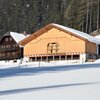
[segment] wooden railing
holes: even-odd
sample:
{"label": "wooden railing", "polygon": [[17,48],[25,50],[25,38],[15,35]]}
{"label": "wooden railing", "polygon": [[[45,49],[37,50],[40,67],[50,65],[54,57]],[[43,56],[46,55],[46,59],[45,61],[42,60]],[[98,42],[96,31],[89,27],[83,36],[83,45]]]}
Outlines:
{"label": "wooden railing", "polygon": [[15,55],[5,56],[7,55],[0,57],[0,60],[8,60],[19,59],[21,57],[18,55],[13,56]]}
{"label": "wooden railing", "polygon": [[8,48],[0,48],[0,52],[14,51],[19,49],[18,48],[12,47]]}

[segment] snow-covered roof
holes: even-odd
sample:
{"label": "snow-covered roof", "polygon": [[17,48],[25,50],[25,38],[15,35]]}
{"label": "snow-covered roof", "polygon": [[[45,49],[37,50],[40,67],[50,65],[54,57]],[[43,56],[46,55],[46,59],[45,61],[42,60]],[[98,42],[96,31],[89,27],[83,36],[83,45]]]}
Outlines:
{"label": "snow-covered roof", "polygon": [[10,32],[10,34],[17,43],[27,37],[28,36],[26,36],[23,34],[18,33],[14,32]]}
{"label": "snow-covered roof", "polygon": [[91,42],[98,44],[100,44],[100,40],[90,35],[88,35],[88,34],[77,30],[64,26],[57,24],[53,23],[51,24],[62,29],[66,31],[68,31],[78,36],[86,39]]}
{"label": "snow-covered roof", "polygon": [[[100,44],[100,40],[88,34],[74,29],[61,25],[53,23],[52,23],[48,25],[47,25],[34,33],[28,37],[19,42],[19,44],[24,46],[25,45],[34,39],[41,35],[46,31],[47,31],[54,27],[66,32],[69,32],[74,35],[87,40],[94,43],[99,44]],[[45,30],[44,31],[44,29],[45,29]]]}
{"label": "snow-covered roof", "polygon": [[27,37],[30,35],[25,35],[20,33],[14,32],[10,32],[10,34],[14,40],[15,40],[17,44],[19,44],[20,47],[21,45],[18,43]]}
{"label": "snow-covered roof", "polygon": [[98,36],[95,36],[95,38],[100,39],[100,35],[96,35]]}

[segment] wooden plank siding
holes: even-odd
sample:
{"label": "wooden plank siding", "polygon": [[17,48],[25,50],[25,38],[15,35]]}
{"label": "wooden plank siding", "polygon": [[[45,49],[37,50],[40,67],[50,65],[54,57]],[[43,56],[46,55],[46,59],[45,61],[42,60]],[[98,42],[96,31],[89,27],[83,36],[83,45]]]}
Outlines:
{"label": "wooden plank siding", "polygon": [[85,48],[85,52],[88,54],[95,54],[96,56],[97,50],[96,44],[88,41],[86,41]]}
{"label": "wooden plank siding", "polygon": [[23,48],[19,46],[13,38],[8,34],[7,36],[3,36],[1,41],[0,42],[0,60],[9,60],[18,59],[23,57]]}
{"label": "wooden plank siding", "polygon": [[56,28],[53,28],[45,32],[40,36],[32,40],[32,41],[25,45],[24,50],[24,55],[27,56],[31,56],[37,54],[47,54],[47,47],[48,43],[52,43],[57,42],[59,44],[59,48],[58,53],[82,53],[86,52],[86,51],[85,47],[86,48],[85,44],[86,46],[86,41],[83,39],[78,37],[66,32],[60,30]]}

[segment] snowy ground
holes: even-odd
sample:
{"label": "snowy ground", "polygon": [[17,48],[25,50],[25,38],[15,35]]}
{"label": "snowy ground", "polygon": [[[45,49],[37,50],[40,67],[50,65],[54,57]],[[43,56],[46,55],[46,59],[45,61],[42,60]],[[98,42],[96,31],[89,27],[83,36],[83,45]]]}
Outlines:
{"label": "snowy ground", "polygon": [[[20,68],[25,67],[29,67],[27,68],[32,67],[44,67],[53,66],[51,67],[55,66],[68,65],[75,65],[79,64],[77,65],[82,64],[87,64],[87,63],[80,62],[79,60],[74,60],[70,61],[72,60],[68,61],[64,60],[66,61],[58,61],[44,62],[24,62],[23,60],[22,64],[19,59],[15,64],[12,60],[8,62],[2,61],[0,61],[0,69],[4,68],[2,69],[7,68],[11,67],[9,68],[14,67],[22,67]],[[96,64],[97,63],[100,62],[100,60],[96,60]],[[88,62],[88,64],[91,63],[91,62]],[[93,62],[92,62],[92,63],[93,63]],[[95,62],[94,62],[94,63],[95,63]]]}
{"label": "snowy ground", "polygon": [[46,66],[47,65],[43,66],[43,64],[39,68],[36,64],[32,65],[32,63],[28,64],[25,63],[19,67],[18,68],[18,64],[13,64],[11,63],[7,64],[1,63],[0,66],[0,100],[100,100],[100,63],[86,64],[67,65],[60,65],[58,66],[55,62],[55,66],[51,67],[49,67],[53,64]]}

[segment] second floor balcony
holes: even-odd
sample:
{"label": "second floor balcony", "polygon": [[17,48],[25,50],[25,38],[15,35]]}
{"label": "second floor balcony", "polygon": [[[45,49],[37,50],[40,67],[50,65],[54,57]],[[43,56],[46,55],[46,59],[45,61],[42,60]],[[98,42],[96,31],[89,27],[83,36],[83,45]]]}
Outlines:
{"label": "second floor balcony", "polygon": [[7,52],[14,51],[18,50],[18,47],[11,47],[7,48],[7,47],[4,48],[0,47],[0,52]]}

